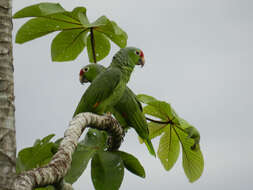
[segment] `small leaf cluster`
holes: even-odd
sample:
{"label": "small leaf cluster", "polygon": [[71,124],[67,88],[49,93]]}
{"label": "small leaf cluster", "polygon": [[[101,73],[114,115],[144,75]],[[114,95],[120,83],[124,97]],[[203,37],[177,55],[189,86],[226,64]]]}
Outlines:
{"label": "small leaf cluster", "polygon": [[71,169],[70,169],[65,177],[65,181],[72,184],[80,177],[86,168],[90,159],[91,161],[91,176],[93,184],[96,190],[118,190],[123,180],[125,168],[132,173],[140,177],[145,178],[145,171],[143,167],[140,163],[137,158],[130,154],[122,151],[107,151],[107,143],[108,137],[106,132],[101,131],[94,129],[89,129],[84,139],[78,144],[77,148],[72,157]]}
{"label": "small leaf cluster", "polygon": [[[64,178],[64,181],[71,184],[75,183],[85,170],[90,160],[91,160],[91,176],[93,184],[96,190],[118,190],[123,180],[125,168],[132,173],[140,177],[145,178],[145,171],[143,167],[140,163],[137,158],[130,154],[122,151],[107,151],[108,146],[107,144],[108,136],[106,132],[93,129],[89,129],[84,139],[78,143],[76,150],[73,154],[72,159],[71,167],[67,174]],[[61,138],[54,142],[50,141],[53,138],[54,134],[52,134],[45,137],[41,140],[37,139],[32,147],[26,148],[20,151],[18,155],[17,169],[18,173],[29,170],[33,168],[39,167],[49,163],[54,154],[56,153],[60,143]],[[46,186],[48,187],[38,188],[39,189],[44,190],[51,189],[55,188],[52,186]]]}
{"label": "small leaf cluster", "polygon": [[178,159],[180,151],[180,144],[182,151],[182,158],[184,171],[186,175],[190,182],[194,182],[202,175],[204,167],[204,161],[202,153],[200,149],[199,143],[200,139],[200,135],[196,128],[192,126],[186,121],[178,116],[174,109],[166,102],[157,100],[153,97],[141,94],[137,96],[140,101],[147,105],[143,108],[143,112],[146,114],[159,119],[159,121],[150,119],[152,121],[148,123],[150,139],[157,138],[155,137],[161,136],[158,151],[158,156],[165,170],[169,171],[174,165]]}
{"label": "small leaf cluster", "polygon": [[52,142],[51,139],[55,136],[54,134],[50,134],[42,139],[43,140],[38,139],[35,141],[33,146],[21,150],[18,154],[16,165],[16,169],[17,173],[30,170],[33,168],[40,167],[50,162],[50,161],[52,157],[57,151],[59,143],[59,141]]}
{"label": "small leaf cluster", "polygon": [[90,23],[87,17],[85,7],[78,7],[70,11],[66,11],[59,3],[41,3],[26,7],[14,14],[13,18],[35,17],[26,22],[18,31],[16,37],[16,43],[21,44],[57,31],[60,31],[53,40],[51,46],[51,57],[53,61],[62,62],[75,60],[82,51],[83,51],[86,46],[90,62],[97,62],[103,59],[109,54],[111,47],[110,40],[121,48],[125,47],[127,43],[127,35],[115,22],[110,20],[105,16],[101,16],[95,21]]}

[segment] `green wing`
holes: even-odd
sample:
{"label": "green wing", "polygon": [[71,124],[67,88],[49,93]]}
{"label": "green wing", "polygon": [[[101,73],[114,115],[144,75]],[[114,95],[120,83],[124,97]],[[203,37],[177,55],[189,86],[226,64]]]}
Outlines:
{"label": "green wing", "polygon": [[[145,116],[142,111],[142,106],[140,102],[138,100],[133,92],[128,88],[126,88],[121,98],[118,102],[114,107],[114,108],[124,119],[128,126],[130,126],[135,129],[135,130],[138,134],[144,141],[150,153],[155,156],[155,152],[152,144],[149,138],[149,134],[147,122]],[[116,114],[116,119],[118,119],[117,116]]]}
{"label": "green wing", "polygon": [[135,99],[138,104],[141,111],[142,112],[143,112],[143,108],[141,103],[138,99],[136,95],[129,89],[133,94],[135,97]]}
{"label": "green wing", "polygon": [[102,114],[105,110],[108,105],[112,104],[117,102],[117,95],[114,91],[120,86],[121,77],[121,73],[119,69],[115,68],[110,68],[98,75],[85,92],[80,101],[73,116],[73,117],[78,114],[84,112],[90,112]]}

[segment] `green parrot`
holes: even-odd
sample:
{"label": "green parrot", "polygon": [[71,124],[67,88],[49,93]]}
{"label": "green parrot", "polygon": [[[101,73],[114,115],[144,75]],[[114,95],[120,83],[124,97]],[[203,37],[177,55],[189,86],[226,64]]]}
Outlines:
{"label": "green parrot", "polygon": [[109,67],[105,71],[98,75],[92,83],[87,89],[81,99],[75,111],[74,116],[82,112],[90,112],[98,114],[103,114],[106,112],[118,102],[123,94],[126,87],[126,85],[130,78],[131,74],[134,69],[135,65],[141,65],[143,66],[145,62],[143,53],[140,49],[132,47],[127,47],[121,49],[115,54],[111,63]]}
{"label": "green parrot", "polygon": [[[144,114],[142,112],[142,106],[140,102],[138,100],[133,92],[127,87],[126,88],[121,98],[110,110],[121,125],[124,129],[128,129],[129,127],[133,127],[141,138],[143,139],[150,153],[155,156],[155,152],[152,144],[149,138],[149,134],[148,127]],[[107,69],[103,66],[98,64],[89,64],[81,69],[79,77],[81,84],[94,81],[97,76],[101,73]]]}

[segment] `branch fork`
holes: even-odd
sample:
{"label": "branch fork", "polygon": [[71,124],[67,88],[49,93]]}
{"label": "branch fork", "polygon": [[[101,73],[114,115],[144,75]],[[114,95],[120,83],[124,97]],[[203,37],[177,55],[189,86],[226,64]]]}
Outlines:
{"label": "branch fork", "polygon": [[98,129],[107,131],[111,137],[108,150],[115,150],[119,148],[123,140],[124,134],[124,130],[115,119],[110,116],[102,116],[87,112],[79,114],[70,122],[69,127],[64,133],[64,137],[61,143],[57,152],[53,157],[50,163],[40,168],[36,168],[32,170],[22,173],[18,175],[14,183],[14,190],[32,190],[33,188],[58,183],[63,179],[71,165],[72,156],[77,146],[79,139],[86,127],[90,127]]}

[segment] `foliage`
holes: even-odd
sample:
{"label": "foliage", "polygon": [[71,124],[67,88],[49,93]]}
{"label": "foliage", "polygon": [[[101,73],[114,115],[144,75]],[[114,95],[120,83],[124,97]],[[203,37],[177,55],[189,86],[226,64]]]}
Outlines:
{"label": "foliage", "polygon": [[[54,3],[41,3],[26,7],[14,14],[13,18],[20,18],[33,17],[24,24],[18,31],[16,38],[16,43],[22,44],[54,32],[59,32],[52,41],[51,48],[51,57],[53,61],[63,62],[64,61],[71,61],[77,58],[80,53],[87,47],[87,51],[90,62],[97,62],[103,59],[110,53],[111,45],[110,40],[123,49],[127,44],[127,35],[115,22],[110,20],[105,16],[101,16],[95,22],[90,22],[87,17],[85,7],[77,7],[71,11],[66,11],[60,4]],[[202,175],[204,167],[204,160],[199,146],[200,136],[198,130],[183,119],[179,117],[171,106],[166,102],[157,100],[153,97],[143,94],[138,96],[139,100],[146,105],[143,109],[144,113],[160,120],[149,119],[149,135],[150,139],[161,137],[158,150],[158,156],[165,170],[169,171],[175,164],[179,157],[180,149],[182,150],[182,158],[184,171],[190,182],[194,182]],[[67,182],[73,184],[82,175],[91,159],[91,176],[93,184],[96,190],[115,190],[119,189],[123,180],[125,168],[132,173],[140,177],[145,178],[145,170],[136,157],[128,153],[121,151],[107,151],[107,145],[108,137],[106,132],[90,129],[83,140],[78,143],[77,148],[72,157],[71,167],[64,179]],[[17,171],[18,173],[42,166],[48,163],[57,150],[61,140],[52,141],[54,134],[45,137],[41,140],[36,140],[33,146],[24,149],[19,152],[17,160]],[[52,190],[56,187],[50,186],[40,188],[36,188],[42,190]]]}
{"label": "foliage", "polygon": [[149,127],[150,137],[152,139],[156,137],[161,136],[158,151],[158,156],[165,170],[169,171],[173,167],[177,160],[179,155],[180,149],[179,143],[181,145],[183,160],[183,165],[184,171],[186,175],[190,182],[194,182],[202,175],[204,167],[204,161],[202,153],[199,145],[200,135],[196,128],[192,126],[186,121],[178,116],[170,104],[166,103],[167,102],[157,100],[153,97],[146,95],[142,94],[137,96],[140,101],[146,104],[143,110],[145,114],[150,115],[161,120],[158,121],[153,120],[149,123]]}
{"label": "foliage", "polygon": [[113,42],[121,48],[125,47],[127,43],[127,35],[115,22],[110,20],[105,16],[100,16],[94,23],[89,21],[86,15],[86,7],[78,7],[70,11],[66,11],[60,4],[52,3],[41,3],[26,7],[14,14],[13,18],[19,18],[34,17],[26,22],[18,31],[16,37],[16,43],[21,44],[54,32],[60,31],[53,40],[51,46],[51,60],[60,62],[65,61],[71,61],[77,58],[77,57],[84,49],[87,45],[87,50],[90,62],[96,62],[101,60],[109,54],[111,46],[109,40]]}
{"label": "foliage", "polygon": [[42,166],[48,163],[51,159],[53,155],[56,151],[58,146],[54,143],[49,141],[54,137],[54,133],[43,138],[42,140],[38,139],[37,139],[32,147],[29,147],[22,150],[18,153],[16,168],[17,173],[21,173],[19,172],[30,170],[30,169]]}
{"label": "foliage", "polygon": [[[71,167],[64,179],[67,182],[73,184],[82,174],[85,170],[90,160],[91,160],[91,175],[94,186],[97,190],[104,190],[106,189],[115,190],[119,189],[123,179],[124,173],[124,168],[125,168],[132,173],[145,179],[145,171],[143,167],[140,163],[137,158],[130,154],[122,151],[107,152],[107,139],[108,137],[106,132],[101,131],[94,129],[89,129],[84,139],[78,143],[77,148],[72,157]],[[61,139],[54,142],[50,141],[53,138],[54,134],[49,135],[41,140],[36,140],[33,147],[26,148],[20,151],[18,155],[17,170],[19,172],[30,170],[30,169],[42,166],[46,164],[50,161],[52,157],[57,151],[58,146]],[[38,189],[44,190],[49,189],[54,187],[49,186],[47,187]]]}

